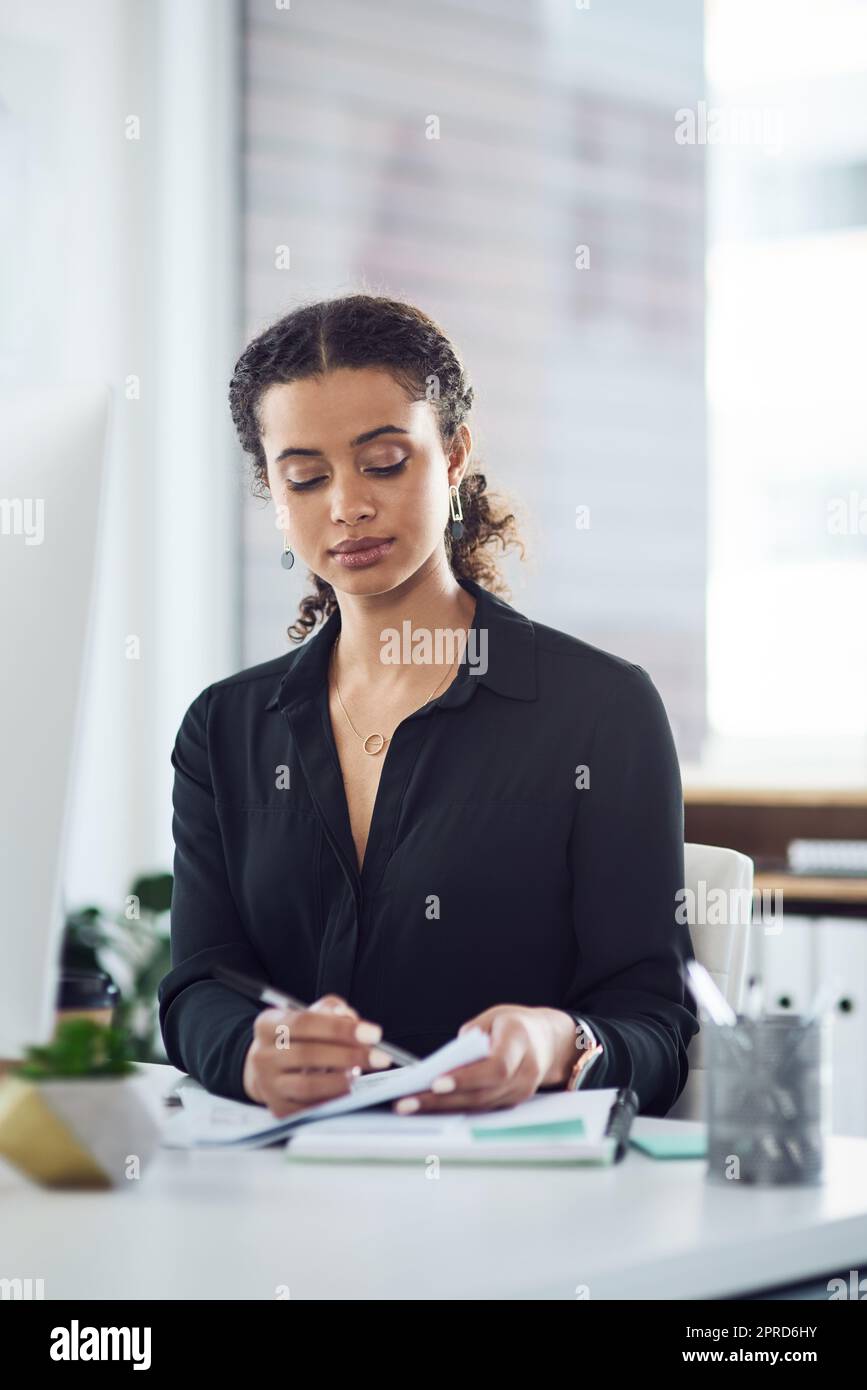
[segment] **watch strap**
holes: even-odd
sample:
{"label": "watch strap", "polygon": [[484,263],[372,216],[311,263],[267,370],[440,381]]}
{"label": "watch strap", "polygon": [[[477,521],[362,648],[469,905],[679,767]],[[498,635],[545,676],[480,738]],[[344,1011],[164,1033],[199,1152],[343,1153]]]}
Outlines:
{"label": "watch strap", "polygon": [[587,1071],[603,1052],[603,1046],[587,1021],[580,1016],[572,1014],[579,1031],[579,1035],[575,1045],[580,1044],[579,1053],[566,1085],[566,1090],[578,1090],[585,1081]]}

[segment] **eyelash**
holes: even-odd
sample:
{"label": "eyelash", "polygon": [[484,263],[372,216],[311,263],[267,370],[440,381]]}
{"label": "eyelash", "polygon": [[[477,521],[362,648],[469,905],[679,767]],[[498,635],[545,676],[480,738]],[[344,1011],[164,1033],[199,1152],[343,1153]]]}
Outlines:
{"label": "eyelash", "polygon": [[[382,468],[373,468],[366,471],[375,475],[384,477],[397,474],[403,470],[408,460],[407,456],[395,465]],[[315,487],[324,479],[316,478],[300,483],[286,479],[286,486],[290,489],[296,491],[305,491]]]}

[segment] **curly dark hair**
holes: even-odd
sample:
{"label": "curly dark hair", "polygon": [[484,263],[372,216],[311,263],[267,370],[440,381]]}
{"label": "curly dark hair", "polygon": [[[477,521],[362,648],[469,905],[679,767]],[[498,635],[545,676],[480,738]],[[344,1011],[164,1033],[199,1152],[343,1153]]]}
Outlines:
{"label": "curly dark hair", "polygon": [[[242,447],[252,459],[254,496],[269,497],[266,457],[262,445],[258,405],[265,390],[274,383],[286,384],[342,368],[382,367],[414,400],[429,399],[436,412],[444,451],[448,453],[457,430],[470,412],[474,393],[457,352],[439,325],[413,305],[383,296],[359,293],[302,305],[274,322],[248,345],[236,363],[229,389],[230,410]],[[515,516],[496,494],[488,494],[485,475],[470,465],[460,484],[464,534],[455,540],[447,523],[445,530],[446,553],[455,578],[469,578],[508,599],[510,593],[489,550],[496,545],[502,552],[517,545],[524,559],[524,543],[518,535]],[[320,620],[325,620],[338,604],[332,585],[311,572],[316,590],[302,599],[298,621],[286,630],[290,640],[301,642]]]}

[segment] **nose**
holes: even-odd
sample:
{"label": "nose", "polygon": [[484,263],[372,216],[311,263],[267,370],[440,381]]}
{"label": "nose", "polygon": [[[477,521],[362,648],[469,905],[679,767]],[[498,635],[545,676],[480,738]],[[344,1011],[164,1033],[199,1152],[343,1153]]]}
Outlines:
{"label": "nose", "polygon": [[375,515],[375,510],[371,502],[361,494],[365,484],[363,479],[356,477],[335,485],[332,494],[332,522],[354,526]]}

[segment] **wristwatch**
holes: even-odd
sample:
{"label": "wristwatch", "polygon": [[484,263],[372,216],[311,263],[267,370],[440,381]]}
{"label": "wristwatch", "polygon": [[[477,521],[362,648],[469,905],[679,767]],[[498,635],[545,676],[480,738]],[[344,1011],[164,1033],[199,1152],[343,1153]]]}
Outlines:
{"label": "wristwatch", "polygon": [[589,1024],[581,1016],[573,1015],[579,1031],[578,1036],[579,1042],[582,1036],[584,1040],[580,1048],[579,1053],[565,1088],[570,1091],[579,1089],[584,1083],[587,1074],[593,1064],[603,1051],[603,1046],[599,1041]]}

